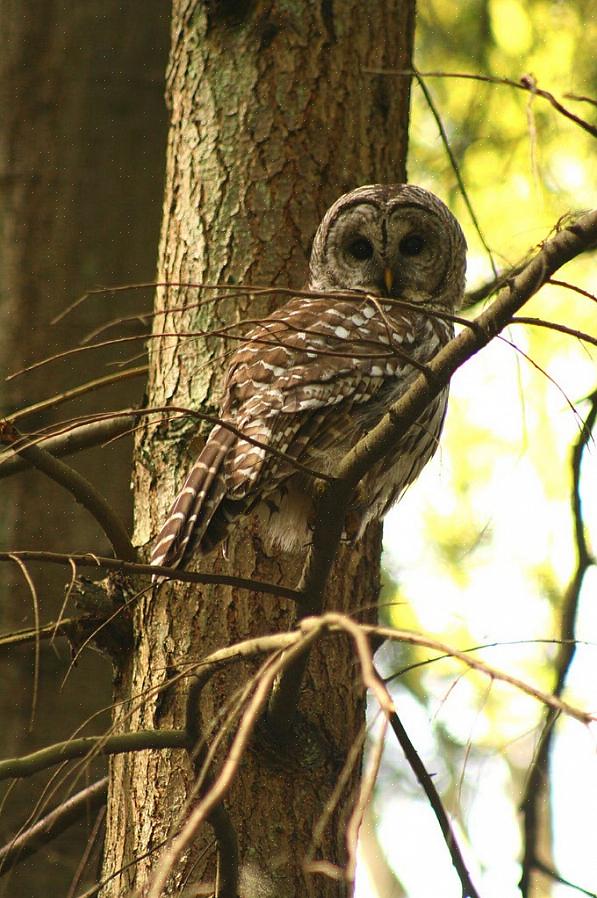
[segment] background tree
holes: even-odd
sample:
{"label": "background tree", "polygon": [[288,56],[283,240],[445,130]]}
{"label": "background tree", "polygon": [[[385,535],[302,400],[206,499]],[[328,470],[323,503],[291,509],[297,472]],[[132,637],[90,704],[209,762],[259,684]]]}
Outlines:
{"label": "background tree", "polygon": [[[7,0],[0,13],[3,52],[0,61],[0,188],[2,213],[0,231],[0,398],[3,415],[97,378],[119,372],[113,365],[126,354],[109,349],[92,356],[71,356],[66,364],[51,366],[5,383],[6,375],[55,352],[73,348],[84,335],[112,316],[132,308],[130,297],[119,293],[116,306],[90,301],[74,314],[54,324],[52,320],[85,290],[100,284],[153,279],[163,178],[165,115],[162,96],[168,37],[168,13],[159,1],[145,3],[143,15],[112,0],[74,5]],[[57,740],[76,730],[97,709],[111,702],[111,668],[96,653],[84,652],[76,675],[63,682],[69,661],[67,645],[41,644],[39,678],[33,676],[35,647],[27,645],[2,652],[0,710],[4,754],[19,754]],[[0,541],[3,548],[20,547],[105,553],[109,544],[94,519],[62,489],[44,475],[31,469],[1,483]],[[12,894],[66,893],[87,838],[86,824],[54,844],[49,865],[33,861],[13,873]],[[101,486],[109,503],[126,522],[131,519],[129,440],[76,455],[75,468]],[[140,397],[142,374],[56,408],[46,407],[19,420],[19,427],[33,431],[56,427],[56,422],[92,411],[130,406]],[[31,599],[21,571],[10,564],[0,566],[2,631],[9,632],[30,621]],[[3,844],[26,821],[39,796],[42,779],[19,783],[3,806],[1,828]],[[33,566],[45,621],[57,617],[63,597],[63,573],[45,566]],[[34,717],[31,697],[39,687]]]}

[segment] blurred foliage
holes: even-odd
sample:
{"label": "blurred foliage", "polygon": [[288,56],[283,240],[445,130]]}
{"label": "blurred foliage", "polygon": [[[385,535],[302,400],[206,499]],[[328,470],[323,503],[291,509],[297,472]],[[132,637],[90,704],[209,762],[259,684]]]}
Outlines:
{"label": "blurred foliage", "polygon": [[[389,517],[386,527],[386,575],[382,616],[396,626],[427,633],[458,648],[490,645],[477,653],[489,663],[546,691],[554,689],[557,646],[564,595],[576,567],[576,551],[571,510],[571,450],[588,407],[583,400],[597,387],[596,349],[572,337],[539,327],[512,325],[505,335],[460,370],[453,380],[448,420],[437,457]],[[405,671],[391,682],[400,715],[443,795],[470,846],[471,868],[484,898],[516,896],[521,845],[516,816],[540,730],[543,707],[512,688],[464,670],[462,664],[448,659],[414,667],[433,658],[432,651],[403,647],[382,649],[380,663],[386,676]],[[503,84],[443,77],[424,77],[485,240],[499,270],[527,256],[567,213],[597,206],[594,138],[537,95]],[[595,125],[597,107],[565,95],[597,96],[597,11],[588,0],[469,0],[458,5],[445,0],[427,0],[419,3],[415,62],[418,72],[466,73],[514,81],[528,75],[574,113]],[[593,746],[573,723],[557,724],[556,733],[567,733],[565,754],[557,740],[552,766],[551,811],[555,818],[553,857],[563,875],[587,889],[597,890],[592,848],[597,832],[588,796],[597,790],[597,763]],[[413,82],[409,179],[431,189],[447,201],[463,225],[469,244],[469,288],[491,279],[491,265],[468,212],[434,118],[421,89]],[[424,808],[426,848],[435,859],[424,872],[412,864],[413,847],[406,835],[402,849],[386,849],[411,898],[439,893],[448,898],[461,894],[430,809]],[[569,288],[545,287],[523,312],[597,336],[597,305]],[[425,801],[395,747],[388,750],[388,766],[405,790],[401,801],[379,789],[379,804],[413,821],[412,838],[421,836],[414,822]],[[586,671],[597,664],[597,648],[579,645],[564,698],[585,707],[596,707],[597,692]],[[581,488],[587,533],[597,547],[597,465],[595,448],[585,451]],[[576,633],[578,639],[597,642],[594,568],[582,590]],[[567,265],[557,276],[594,294],[595,253]],[[568,816],[560,795],[572,769],[577,793],[576,816]],[[568,888],[554,883],[550,896],[573,894]]]}

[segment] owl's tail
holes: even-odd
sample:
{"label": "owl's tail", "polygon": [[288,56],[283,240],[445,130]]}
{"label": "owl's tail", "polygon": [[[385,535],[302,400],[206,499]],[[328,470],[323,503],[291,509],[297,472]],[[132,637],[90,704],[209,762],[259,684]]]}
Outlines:
{"label": "owl's tail", "polygon": [[150,564],[160,566],[177,567],[189,557],[195,547],[199,545],[226,492],[223,469],[225,457],[237,438],[235,434],[220,426],[216,426],[211,433],[206,444],[189,473],[181,490],[175,500],[164,524],[156,539],[152,552]]}

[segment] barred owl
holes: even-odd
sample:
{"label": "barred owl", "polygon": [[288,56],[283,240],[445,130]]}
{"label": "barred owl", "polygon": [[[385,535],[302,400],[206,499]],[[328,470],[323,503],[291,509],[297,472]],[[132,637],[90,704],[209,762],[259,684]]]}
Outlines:
{"label": "barred owl", "polygon": [[[259,506],[269,543],[292,551],[308,543],[317,480],[293,466],[292,459],[323,474],[333,472],[338,460],[379,421],[389,406],[407,390],[421,369],[452,336],[452,324],[440,314],[454,312],[464,291],[466,242],[459,225],[445,205],[430,192],[412,185],[374,185],[361,187],[340,197],[323,217],[312,246],[308,287],[320,296],[293,298],[255,326],[231,357],[219,419],[185,481],[156,540],[151,560],[154,565],[184,565],[193,553],[205,554],[224,538],[235,518]],[[350,513],[362,530],[370,519],[381,518],[434,454],[442,427],[447,401],[447,388],[430,404],[384,459],[377,463],[361,483]]]}

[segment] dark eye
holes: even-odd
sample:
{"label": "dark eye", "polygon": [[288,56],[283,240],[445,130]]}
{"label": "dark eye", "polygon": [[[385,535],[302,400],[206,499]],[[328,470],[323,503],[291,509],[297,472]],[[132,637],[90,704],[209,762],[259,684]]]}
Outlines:
{"label": "dark eye", "polygon": [[365,260],[371,258],[373,254],[373,248],[371,243],[366,239],[361,237],[354,240],[347,246],[348,253],[356,260]]}
{"label": "dark eye", "polygon": [[406,256],[417,256],[422,252],[425,246],[425,240],[421,235],[415,234],[409,234],[400,241],[399,245],[399,249],[402,254]]}

